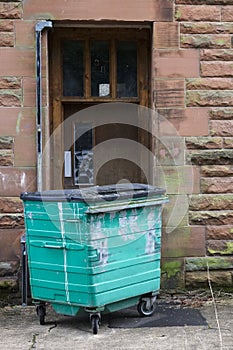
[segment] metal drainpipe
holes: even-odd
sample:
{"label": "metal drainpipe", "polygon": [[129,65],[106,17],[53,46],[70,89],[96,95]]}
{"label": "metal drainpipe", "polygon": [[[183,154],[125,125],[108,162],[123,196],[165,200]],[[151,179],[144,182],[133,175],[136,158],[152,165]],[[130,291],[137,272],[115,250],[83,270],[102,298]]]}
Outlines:
{"label": "metal drainpipe", "polygon": [[41,191],[43,182],[42,181],[42,124],[42,85],[41,52],[41,34],[44,28],[52,28],[52,22],[43,20],[37,23],[35,27],[36,35],[36,130],[37,136],[36,134],[37,143],[36,148],[37,146],[37,191]]}

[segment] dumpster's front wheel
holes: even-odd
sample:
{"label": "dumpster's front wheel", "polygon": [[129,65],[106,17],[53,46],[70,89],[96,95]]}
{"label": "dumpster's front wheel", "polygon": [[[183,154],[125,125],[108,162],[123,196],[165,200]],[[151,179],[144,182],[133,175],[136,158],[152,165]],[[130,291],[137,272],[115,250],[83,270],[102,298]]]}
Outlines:
{"label": "dumpster's front wheel", "polygon": [[100,316],[98,315],[92,315],[91,318],[91,322],[92,326],[93,334],[96,334],[94,335],[98,334],[99,327],[100,323]]}
{"label": "dumpster's front wheel", "polygon": [[139,302],[137,306],[137,309],[140,315],[145,316],[149,316],[153,315],[154,311],[155,311],[155,307],[153,303],[148,303],[147,301],[143,300]]}
{"label": "dumpster's front wheel", "polygon": [[46,309],[44,305],[38,305],[36,309],[37,313],[37,314],[39,318],[40,325],[44,325],[45,323],[45,321]]}

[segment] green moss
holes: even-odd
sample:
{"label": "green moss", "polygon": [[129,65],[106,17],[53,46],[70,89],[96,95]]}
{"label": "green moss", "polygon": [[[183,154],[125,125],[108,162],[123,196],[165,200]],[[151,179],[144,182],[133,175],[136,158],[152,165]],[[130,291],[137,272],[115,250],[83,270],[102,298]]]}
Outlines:
{"label": "green moss", "polygon": [[177,9],[176,13],[175,14],[175,19],[179,20],[180,18],[181,20],[182,13],[180,9]]}
{"label": "green moss", "polygon": [[208,249],[209,253],[213,255],[216,254],[225,255],[229,255],[233,254],[233,242],[228,242],[226,243],[226,247],[225,249],[220,251],[218,250]]}
{"label": "green moss", "polygon": [[162,270],[161,268],[163,274],[165,273],[167,276],[167,278],[171,278],[175,276],[180,272],[182,264],[180,261],[169,261],[171,262],[167,262],[162,265]]}

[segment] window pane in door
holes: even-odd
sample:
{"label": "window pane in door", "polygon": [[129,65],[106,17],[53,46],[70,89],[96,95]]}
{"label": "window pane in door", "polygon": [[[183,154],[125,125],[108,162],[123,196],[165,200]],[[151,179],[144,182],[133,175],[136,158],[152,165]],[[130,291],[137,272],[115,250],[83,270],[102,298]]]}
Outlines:
{"label": "window pane in door", "polygon": [[70,40],[63,43],[63,96],[84,96],[83,82],[84,78],[83,74],[84,70],[84,44],[82,41]]}
{"label": "window pane in door", "polygon": [[94,180],[93,154],[93,131],[92,127],[90,123],[75,123],[74,136],[75,136],[74,149],[74,181],[75,185],[82,184],[93,184]]}
{"label": "window pane in door", "polygon": [[100,96],[105,97],[110,95],[110,91],[109,70],[109,41],[91,41],[91,96]]}
{"label": "window pane in door", "polygon": [[117,97],[137,97],[138,93],[137,92],[137,43],[128,41],[117,42]]}

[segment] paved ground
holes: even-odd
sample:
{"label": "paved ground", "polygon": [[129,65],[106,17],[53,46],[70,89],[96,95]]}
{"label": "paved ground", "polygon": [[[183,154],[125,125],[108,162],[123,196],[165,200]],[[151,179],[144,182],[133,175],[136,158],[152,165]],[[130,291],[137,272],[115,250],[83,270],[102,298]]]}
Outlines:
{"label": "paved ground", "polygon": [[[101,326],[98,335],[93,335],[88,318],[70,317],[55,314],[52,309],[48,308],[47,312],[46,323],[44,326],[40,326],[36,315],[34,306],[8,306],[0,309],[0,350],[14,350],[22,349],[27,350],[34,349],[63,350],[77,349],[82,350],[113,349],[130,350],[130,349],[161,350],[233,350],[233,298],[225,298],[214,303],[211,301],[205,302],[203,306],[197,307],[207,324],[199,326],[166,327],[120,328],[110,328],[111,319],[122,317],[122,323],[128,313],[107,315],[103,317]],[[175,317],[173,312],[171,317]]]}

